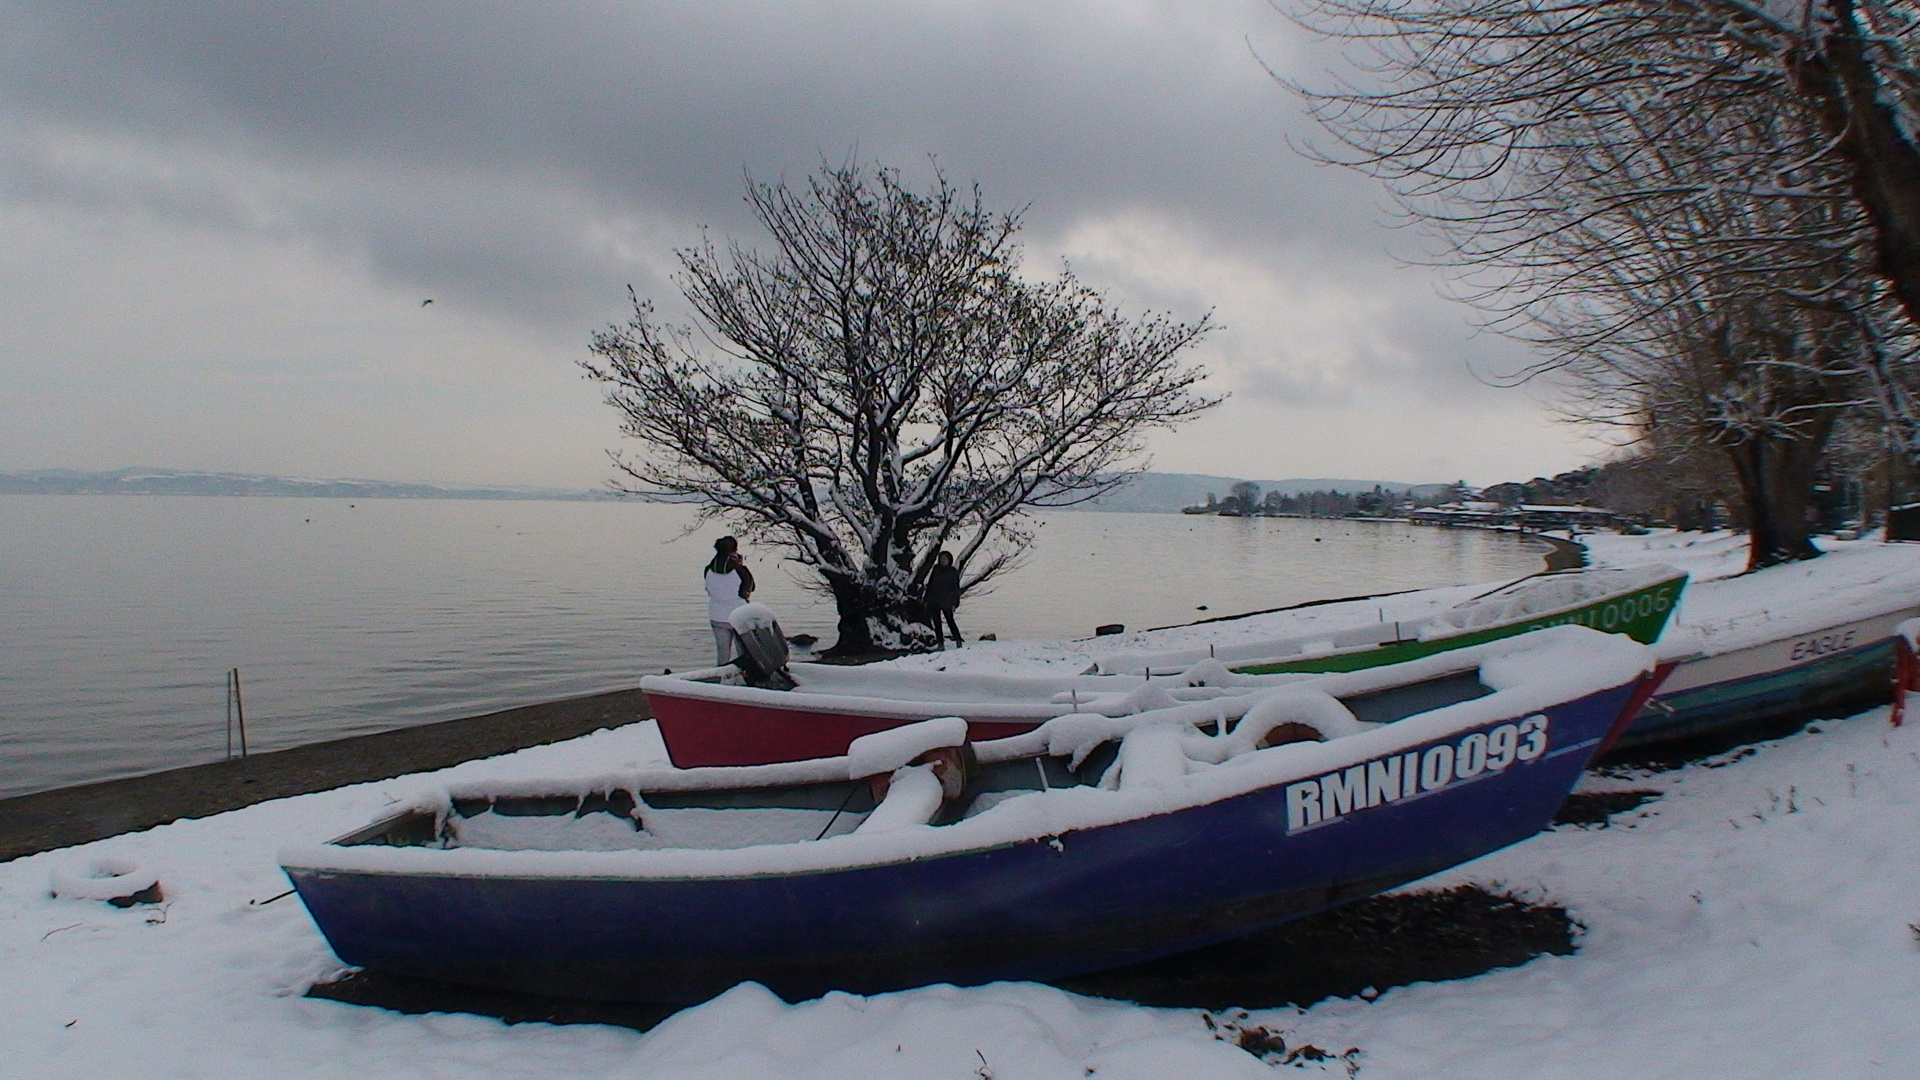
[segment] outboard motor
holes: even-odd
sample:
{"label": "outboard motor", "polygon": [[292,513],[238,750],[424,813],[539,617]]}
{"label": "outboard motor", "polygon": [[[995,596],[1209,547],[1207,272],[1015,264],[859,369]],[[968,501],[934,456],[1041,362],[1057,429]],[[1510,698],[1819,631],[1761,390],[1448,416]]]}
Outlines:
{"label": "outboard motor", "polygon": [[791,690],[797,685],[787,669],[789,658],[788,644],[771,609],[762,604],[749,603],[739,606],[728,618],[741,642],[743,652],[731,662],[740,668],[749,684],[756,687],[779,690]]}

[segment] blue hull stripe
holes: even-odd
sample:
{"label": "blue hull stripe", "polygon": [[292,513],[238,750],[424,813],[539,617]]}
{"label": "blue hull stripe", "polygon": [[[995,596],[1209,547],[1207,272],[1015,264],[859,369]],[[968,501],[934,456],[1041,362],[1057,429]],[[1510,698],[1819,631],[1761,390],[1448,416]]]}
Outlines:
{"label": "blue hull stripe", "polygon": [[1701,686],[1670,695],[1659,695],[1639,716],[1619,741],[1621,747],[1718,733],[1748,724],[1784,719],[1829,709],[1850,709],[1891,701],[1893,650],[1891,641],[1881,641],[1787,668]]}

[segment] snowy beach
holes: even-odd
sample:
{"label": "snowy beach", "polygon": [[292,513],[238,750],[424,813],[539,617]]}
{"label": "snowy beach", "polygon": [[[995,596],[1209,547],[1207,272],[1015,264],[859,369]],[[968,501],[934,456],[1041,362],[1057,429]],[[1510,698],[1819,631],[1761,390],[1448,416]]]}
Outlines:
{"label": "snowy beach", "polygon": [[[1659,796],[1601,828],[1562,827],[1414,886],[1422,891],[1469,883],[1565,907],[1584,929],[1575,952],[1468,979],[1242,1014],[1130,1006],[1030,984],[927,988],[866,998],[841,994],[790,1005],[749,984],[675,1016],[648,1033],[597,1025],[508,1024],[462,1013],[412,1016],[301,996],[342,971],[295,897],[260,904],[287,888],[274,856],[281,846],[325,840],[447,783],[641,768],[664,758],[650,723],[430,773],[307,795],[0,864],[0,1076],[13,1077],[184,1076],[856,1078],[1230,1078],[1296,1074],[1379,1077],[1839,1077],[1920,1075],[1920,931],[1920,859],[1911,848],[1920,809],[1920,730],[1891,727],[1880,708],[1669,772],[1590,776],[1582,790],[1654,790]],[[1820,561],[1739,577],[1739,537],[1590,537],[1596,565],[1671,562],[1696,574],[1678,621],[1708,640],[1752,633],[1752,624],[1830,610],[1872,590],[1920,585],[1920,549],[1845,542]],[[1133,643],[1170,648],[1348,620],[1362,603],[1399,619],[1485,590],[1465,588],[1164,631]],[[166,902],[123,909],[48,895],[50,879],[113,855],[158,872]],[[1096,642],[1006,642],[897,664],[1036,670],[1085,665]],[[1259,1027],[1333,1056],[1262,1059],[1236,1045],[1234,1032]]]}

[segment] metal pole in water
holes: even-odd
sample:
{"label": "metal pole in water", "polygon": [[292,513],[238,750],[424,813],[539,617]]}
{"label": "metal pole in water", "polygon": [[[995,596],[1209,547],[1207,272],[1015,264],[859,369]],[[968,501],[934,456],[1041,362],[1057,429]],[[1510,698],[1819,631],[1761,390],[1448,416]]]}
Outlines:
{"label": "metal pole in water", "polygon": [[243,759],[248,755],[248,747],[244,716],[244,707],[241,687],[240,670],[236,667],[231,670],[232,697],[239,739],[240,755]]}
{"label": "metal pole in water", "polygon": [[226,702],[225,727],[226,746],[225,751],[225,758],[230,761],[233,756],[233,687],[231,670],[225,680]]}

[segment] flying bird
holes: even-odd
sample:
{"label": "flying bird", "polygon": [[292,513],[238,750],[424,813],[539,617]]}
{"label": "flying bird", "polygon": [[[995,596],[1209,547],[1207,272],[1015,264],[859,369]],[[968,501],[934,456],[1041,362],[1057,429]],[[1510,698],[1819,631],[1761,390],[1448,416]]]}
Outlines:
{"label": "flying bird", "polygon": [[423,299],[420,303],[420,307],[423,308],[434,303],[432,297],[427,299]]}

